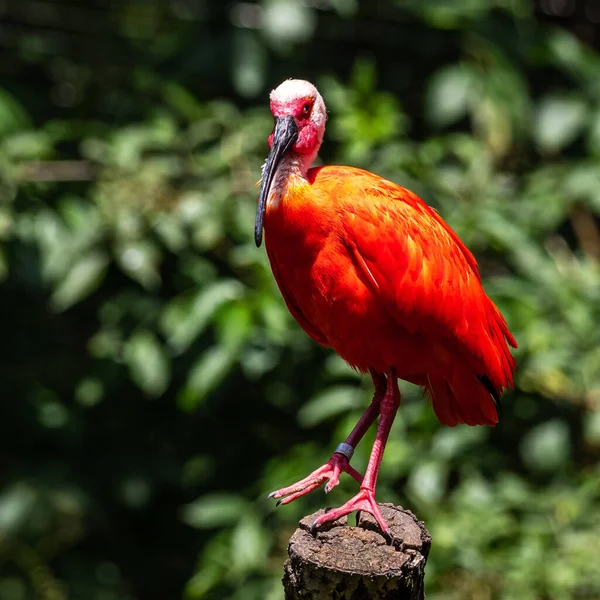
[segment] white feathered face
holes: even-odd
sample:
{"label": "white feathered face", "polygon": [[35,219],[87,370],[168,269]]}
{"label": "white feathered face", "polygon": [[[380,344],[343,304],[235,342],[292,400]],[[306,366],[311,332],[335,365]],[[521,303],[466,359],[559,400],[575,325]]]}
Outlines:
{"label": "white feathered face", "polygon": [[[298,131],[298,137],[291,149],[302,154],[316,154],[324,136],[326,120],[326,108],[323,100],[316,87],[308,81],[293,79],[285,81],[270,93],[270,107],[277,124],[278,120],[287,117],[292,117]],[[269,138],[269,144],[272,148],[275,129]]]}

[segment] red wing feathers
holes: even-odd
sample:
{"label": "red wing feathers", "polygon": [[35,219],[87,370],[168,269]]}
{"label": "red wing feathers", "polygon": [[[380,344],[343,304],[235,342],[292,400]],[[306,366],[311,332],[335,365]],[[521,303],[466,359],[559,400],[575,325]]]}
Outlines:
{"label": "red wing feathers", "polygon": [[[356,170],[351,180],[354,194],[338,207],[343,213],[348,244],[364,265],[365,280],[382,299],[397,322],[410,332],[445,338],[449,348],[456,357],[470,363],[472,384],[481,390],[482,384],[474,376],[487,376],[497,393],[512,386],[513,359],[507,344],[516,347],[516,343],[499,311],[483,290],[476,262],[472,254],[436,212],[411,192],[367,172]],[[446,419],[466,422],[457,405],[457,414]],[[450,382],[446,385],[457,387],[459,382]],[[463,394],[457,389],[453,389],[454,395]],[[442,384],[441,393],[449,391]]]}

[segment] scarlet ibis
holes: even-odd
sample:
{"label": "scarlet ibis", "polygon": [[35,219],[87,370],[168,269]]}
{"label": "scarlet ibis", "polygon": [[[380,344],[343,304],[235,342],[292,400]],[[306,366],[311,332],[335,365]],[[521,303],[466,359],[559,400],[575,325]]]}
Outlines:
{"label": "scarlet ibis", "polygon": [[[341,471],[349,474],[360,483],[360,491],[345,504],[320,516],[313,528],[360,509],[373,514],[386,538],[391,534],[375,500],[375,487],[384,450],[400,401],[398,378],[423,387],[441,424],[495,425],[498,420],[497,404],[504,390],[512,387],[515,364],[508,345],[518,347],[502,315],[484,291],[475,258],[438,213],[410,191],[365,170],[346,166],[311,167],[323,139],[327,115],[324,101],[315,86],[305,80],[284,80],[270,95],[270,107],[276,123],[268,141],[271,150],[263,167],[255,227],[255,242],[260,247],[264,229],[266,249],[277,284],[291,314],[315,342],[333,349],[356,370],[371,374],[375,389],[372,402],[346,440],[338,446],[329,461],[299,482],[269,494],[283,505],[325,484],[326,493],[338,484]],[[355,446],[380,414],[376,437],[364,477],[349,465]]]}

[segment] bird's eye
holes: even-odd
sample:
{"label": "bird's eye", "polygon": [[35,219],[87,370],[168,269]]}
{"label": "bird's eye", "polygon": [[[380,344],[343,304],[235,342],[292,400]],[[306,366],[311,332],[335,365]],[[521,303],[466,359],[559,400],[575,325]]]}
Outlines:
{"label": "bird's eye", "polygon": [[308,102],[304,104],[302,108],[302,113],[304,116],[308,116],[310,112],[312,106],[311,103]]}

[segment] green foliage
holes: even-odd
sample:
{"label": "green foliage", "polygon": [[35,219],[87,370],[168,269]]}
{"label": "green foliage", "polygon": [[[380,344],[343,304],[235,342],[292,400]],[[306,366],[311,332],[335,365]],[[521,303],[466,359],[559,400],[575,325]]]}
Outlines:
{"label": "green foliage", "polygon": [[[379,499],[403,504],[425,521],[435,540],[427,569],[428,598],[439,600],[599,598],[600,482],[600,252],[600,54],[564,29],[556,29],[522,0],[329,2],[127,2],[107,8],[108,21],[86,17],[97,29],[88,46],[71,47],[59,27],[54,37],[33,26],[15,47],[0,98],[0,254],[3,398],[0,407],[0,598],[8,600],[125,600],[155,598],[274,600],[283,597],[279,580],[288,538],[299,518],[323,505],[338,505],[355,487],[346,479],[326,499],[318,492],[275,511],[265,494],[309,473],[346,437],[370,399],[371,387],[339,359],[312,343],[290,316],[278,292],[263,249],[257,251],[252,241],[256,188],[271,126],[267,91],[288,76],[305,76],[318,84],[331,111],[322,161],[361,165],[414,190],[442,213],[478,257],[487,289],[505,315],[519,343],[516,388],[505,400],[498,428],[442,428],[418,390],[407,385],[381,470]],[[352,462],[364,470],[373,436],[370,431]],[[71,23],[75,8],[61,2],[58,22]]]}

